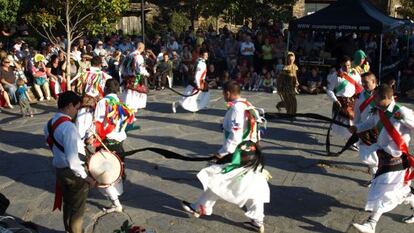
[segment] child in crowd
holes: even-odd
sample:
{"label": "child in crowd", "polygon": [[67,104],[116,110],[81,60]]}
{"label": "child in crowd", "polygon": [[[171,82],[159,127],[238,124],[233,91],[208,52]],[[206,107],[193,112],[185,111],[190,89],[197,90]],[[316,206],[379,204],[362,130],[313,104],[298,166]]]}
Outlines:
{"label": "child in crowd", "polygon": [[256,87],[256,84],[259,80],[259,76],[255,70],[253,66],[251,66],[250,69],[251,76],[250,83],[249,91],[252,90],[254,91]]}
{"label": "child in crowd", "polygon": [[284,67],[283,61],[280,57],[278,60],[277,58],[277,64],[276,64],[274,69],[275,71],[275,77],[280,74]]}
{"label": "child in crowd", "polygon": [[30,106],[29,100],[29,96],[27,92],[27,88],[26,88],[24,80],[19,78],[18,80],[17,78],[16,84],[17,86],[16,95],[18,99],[19,105],[21,109],[22,117],[24,117],[28,116],[33,117],[33,112]]}
{"label": "child in crowd", "polygon": [[277,93],[274,87],[274,81],[270,72],[266,72],[263,77],[263,85],[262,83],[265,92],[270,93]]}
{"label": "child in crowd", "polygon": [[[16,61],[15,64],[14,75],[15,73],[16,80],[22,79],[24,81],[24,85],[26,89],[28,88],[27,85],[28,81],[24,72],[22,68],[22,62],[20,61]],[[32,100],[29,95],[27,95],[29,103],[30,102],[32,102]]]}
{"label": "child in crowd", "polygon": [[242,88],[244,85],[244,77],[242,76],[242,72],[238,71],[240,72],[237,72],[235,77],[234,79]]}
{"label": "child in crowd", "polygon": [[220,82],[220,86],[219,84],[218,89],[221,89],[224,83],[225,83],[230,80],[230,73],[228,71],[224,71],[221,78]]}
{"label": "child in crowd", "polygon": [[244,85],[242,87],[243,90],[249,90],[251,89],[250,84],[252,79],[251,78],[251,74],[250,70],[245,74],[244,79]]}

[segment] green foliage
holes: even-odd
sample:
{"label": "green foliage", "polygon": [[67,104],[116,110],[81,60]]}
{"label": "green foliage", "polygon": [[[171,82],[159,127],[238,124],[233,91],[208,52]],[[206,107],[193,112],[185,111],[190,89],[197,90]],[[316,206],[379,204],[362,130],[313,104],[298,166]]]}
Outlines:
{"label": "green foliage", "polygon": [[399,14],[403,15],[404,18],[408,18],[412,20],[414,19],[414,1],[412,0],[401,0],[401,5],[403,6],[397,9],[397,10]]}
{"label": "green foliage", "polygon": [[39,38],[35,37],[27,36],[23,37],[18,37],[20,38],[24,41],[31,47],[37,47],[39,44]]}
{"label": "green foliage", "polygon": [[[93,34],[111,32],[115,30],[115,25],[129,5],[129,0],[66,0],[44,1],[40,0],[32,3],[31,11],[25,15],[25,18],[38,32],[49,31],[53,34],[55,32],[67,32],[68,30],[73,30],[74,35],[80,32],[84,33]],[[27,2],[28,0],[22,0]]]}
{"label": "green foliage", "polygon": [[16,22],[17,14],[20,4],[20,0],[0,0],[0,23],[3,24],[7,24]]}
{"label": "green foliage", "polygon": [[171,15],[169,24],[169,28],[173,30],[174,32],[179,33],[183,32],[184,29],[185,31],[187,27],[191,25],[191,21],[182,13],[174,11]]}

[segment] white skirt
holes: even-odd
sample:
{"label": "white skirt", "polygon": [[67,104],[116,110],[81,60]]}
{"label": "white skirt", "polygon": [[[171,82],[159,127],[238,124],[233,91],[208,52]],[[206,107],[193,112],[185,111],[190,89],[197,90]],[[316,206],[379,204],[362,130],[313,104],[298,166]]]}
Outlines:
{"label": "white skirt", "polygon": [[[209,102],[210,97],[210,93],[209,92],[205,92],[199,91],[196,95],[189,97],[183,97],[180,101],[181,106],[186,110],[190,111],[191,112],[196,112],[207,107]],[[183,95],[191,95],[193,92],[194,88],[190,85],[188,85],[184,91]]]}
{"label": "white skirt", "polygon": [[119,180],[110,186],[106,188],[99,188],[99,190],[103,195],[107,197],[112,201],[117,200],[118,198],[118,196],[122,195],[123,191],[123,186],[122,179],[119,179]]}
{"label": "white skirt", "polygon": [[381,211],[382,213],[389,212],[404,201],[411,191],[410,186],[411,182],[404,184],[404,177],[407,170],[398,171],[390,172],[383,174],[374,179],[369,189],[367,201],[365,208],[365,210],[370,211]]}
{"label": "white skirt", "polygon": [[143,93],[139,93],[139,92],[128,89],[125,89],[121,98],[124,103],[130,108],[135,110],[140,109],[142,109],[146,107],[147,98],[147,94]]}
{"label": "white skirt", "polygon": [[360,141],[359,144],[359,156],[362,162],[367,165],[371,167],[377,167],[378,165],[378,157],[376,151],[377,147],[375,147],[369,146]]}
{"label": "white skirt", "polygon": [[250,168],[238,168],[226,173],[222,173],[222,169],[228,165],[213,165],[201,170],[197,175],[198,178],[202,184],[204,190],[210,189],[214,193],[222,199],[229,202],[237,205],[241,207],[245,205],[247,201],[254,200],[260,203],[270,203],[270,189],[265,176],[258,170],[254,171]]}

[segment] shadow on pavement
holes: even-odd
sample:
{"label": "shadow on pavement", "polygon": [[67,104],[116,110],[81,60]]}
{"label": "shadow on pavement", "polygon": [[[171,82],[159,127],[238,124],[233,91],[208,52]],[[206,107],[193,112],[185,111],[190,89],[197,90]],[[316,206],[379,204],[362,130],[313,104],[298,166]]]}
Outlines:
{"label": "shadow on pavement", "polygon": [[334,207],[352,209],[358,209],[348,205],[344,205],[334,198],[325,194],[318,193],[308,188],[301,187],[279,186],[270,184],[271,200],[271,205],[265,205],[265,213],[274,217],[281,216],[297,220],[311,226],[299,226],[303,229],[314,232],[337,233],[342,232],[326,227],[322,223],[306,218],[309,217],[322,217],[330,213],[333,206]]}

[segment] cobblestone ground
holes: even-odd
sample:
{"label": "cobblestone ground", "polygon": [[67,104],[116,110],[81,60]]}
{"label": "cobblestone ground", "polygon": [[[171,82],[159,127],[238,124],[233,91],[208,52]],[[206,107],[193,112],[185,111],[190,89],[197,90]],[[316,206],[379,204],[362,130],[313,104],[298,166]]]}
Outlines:
{"label": "cobblestone ground", "polygon": [[[362,222],[368,215],[363,209],[367,191],[366,183],[370,178],[365,167],[360,163],[356,152],[348,151],[339,157],[325,157],[325,136],[328,125],[323,122],[307,119],[299,119],[293,123],[283,120],[270,122],[262,144],[265,153],[267,166],[273,177],[270,181],[271,203],[265,206],[266,223],[266,232],[357,232],[350,226],[353,221]],[[92,190],[89,196],[85,221],[86,232],[110,232],[119,227],[125,219],[130,219],[136,224],[161,232],[252,232],[241,224],[246,219],[242,211],[236,206],[220,201],[216,204],[214,216],[199,219],[191,218],[180,209],[180,200],[194,201],[201,192],[201,185],[196,178],[196,173],[207,164],[203,162],[188,162],[169,160],[150,152],[134,154],[126,160],[128,177],[121,201],[125,207],[125,213],[102,215],[100,209],[110,203],[96,190]],[[63,232],[63,227],[60,212],[51,212],[53,202],[54,174],[51,162],[51,153],[45,145],[42,129],[55,110],[55,102],[50,102],[32,105],[38,114],[32,119],[21,119],[18,110],[4,110],[0,115],[0,191],[12,201],[7,213],[20,219],[33,222],[41,226],[40,232]],[[179,108],[177,114],[171,114],[171,102],[178,97],[167,90],[162,92],[152,92],[149,97],[148,108],[138,114],[138,122],[142,129],[131,132],[126,142],[127,149],[151,146],[169,149],[188,156],[210,155],[219,149],[222,139],[220,125],[225,112],[225,105],[220,91],[213,91],[210,108],[193,115]],[[402,224],[401,218],[411,213],[407,206],[400,206],[382,218],[377,227],[377,232],[413,232],[414,225]],[[330,104],[325,95],[310,96],[302,95],[298,96],[299,112],[313,112],[329,116]],[[254,93],[246,92],[245,95],[254,105],[263,107],[269,112],[275,111],[275,103],[280,100],[276,94]],[[345,143],[333,138],[334,145]]]}

